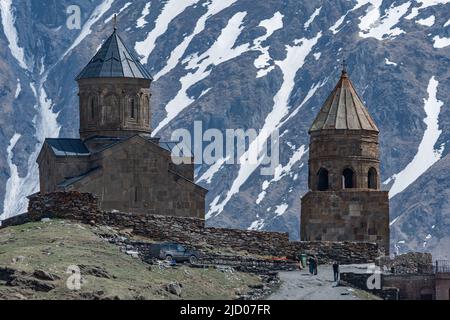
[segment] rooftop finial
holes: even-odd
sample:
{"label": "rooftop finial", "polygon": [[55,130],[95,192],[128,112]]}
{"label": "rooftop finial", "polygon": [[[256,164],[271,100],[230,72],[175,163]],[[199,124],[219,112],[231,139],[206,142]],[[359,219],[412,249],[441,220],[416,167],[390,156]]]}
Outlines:
{"label": "rooftop finial", "polygon": [[342,73],[345,74],[347,73],[347,61],[344,57],[342,64]]}
{"label": "rooftop finial", "polygon": [[113,20],[113,26],[115,32],[117,29],[117,14],[115,14]]}

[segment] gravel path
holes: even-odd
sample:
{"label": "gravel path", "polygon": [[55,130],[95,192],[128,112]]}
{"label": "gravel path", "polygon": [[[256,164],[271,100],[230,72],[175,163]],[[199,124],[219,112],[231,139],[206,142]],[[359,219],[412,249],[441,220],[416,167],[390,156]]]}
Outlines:
{"label": "gravel path", "polygon": [[[290,272],[280,272],[280,277],[282,281],[281,287],[269,297],[269,300],[351,300],[374,299],[376,298],[364,292],[347,287],[336,287],[336,283],[333,280],[332,266],[319,266],[319,274],[316,276],[310,275],[307,270]],[[356,271],[354,267],[348,267],[342,266],[340,271]]]}

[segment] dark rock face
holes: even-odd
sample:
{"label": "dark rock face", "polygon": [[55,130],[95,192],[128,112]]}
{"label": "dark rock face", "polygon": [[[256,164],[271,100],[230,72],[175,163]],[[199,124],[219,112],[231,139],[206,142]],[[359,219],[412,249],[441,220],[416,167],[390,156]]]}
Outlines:
{"label": "dark rock face", "polygon": [[48,272],[43,270],[36,270],[33,274],[34,277],[40,280],[49,281],[61,280],[59,276]]}
{"label": "dark rock face", "polygon": [[90,275],[99,278],[111,279],[115,277],[112,276],[105,270],[101,267],[95,266],[91,266],[81,265],[79,266],[82,273],[82,274],[86,275]]}
{"label": "dark rock face", "polygon": [[420,252],[431,252],[434,259],[450,259],[450,252],[448,249],[450,245],[450,237],[448,233],[450,229],[450,183],[446,177],[450,172],[450,156],[447,155],[439,162],[430,168],[425,175],[421,177],[417,180],[417,184],[412,185],[394,199],[391,211],[395,222],[391,226],[393,242],[392,249],[401,252],[416,250]]}
{"label": "dark rock face", "polygon": [[[164,1],[152,0],[148,16],[142,15],[148,0],[137,0],[125,9],[126,0],[80,1],[82,31],[68,29],[66,9],[73,1],[44,1],[14,4],[8,9],[2,1],[2,12],[14,12],[18,48],[23,48],[24,59],[13,49],[4,31],[12,27],[0,25],[0,95],[2,102],[0,113],[0,197],[0,206],[8,216],[26,211],[25,197],[37,190],[38,182],[34,160],[45,136],[78,137],[78,101],[75,77],[112,30],[111,15],[125,8],[119,15],[119,30],[127,43],[136,48],[147,68],[155,77],[151,104],[153,108],[152,128],[156,128],[168,115],[166,108],[181,111],[157,133],[167,140],[175,128],[192,129],[193,120],[202,121],[205,129],[215,127],[222,131],[228,128],[262,128],[268,124],[279,127],[282,136],[280,149],[281,169],[276,177],[261,176],[258,169],[251,171],[238,165],[225,165],[208,179],[200,179],[210,166],[198,166],[198,182],[209,189],[207,211],[211,213],[208,225],[290,232],[292,239],[299,239],[299,218],[300,198],[307,190],[306,152],[308,141],[307,130],[337,80],[343,55],[347,57],[349,74],[380,130],[381,182],[401,172],[415,157],[428,126],[424,121],[427,116],[423,101],[429,97],[427,87],[431,79],[438,81],[436,99],[445,104],[437,118],[440,132],[431,149],[442,151],[442,158],[435,165],[447,167],[450,113],[444,111],[449,102],[449,47],[436,46],[435,37],[448,37],[448,3],[425,6],[414,0],[385,0],[374,6],[367,1],[313,1],[281,0],[259,1],[241,0],[222,2],[223,10],[211,12],[206,0],[184,2],[174,9],[178,0]],[[393,242],[402,251],[432,250],[435,255],[443,257],[448,246],[448,208],[445,184],[449,175],[445,170],[440,174],[430,169],[392,200],[391,220],[400,215],[404,217],[393,225]],[[417,22],[432,16],[435,24],[424,25]],[[429,234],[433,237],[423,250],[424,239]],[[222,47],[213,46],[220,37]],[[431,157],[432,151],[418,156]],[[312,19],[314,11],[321,11]],[[414,199],[422,199],[413,206]],[[265,74],[265,68],[274,68]]]}
{"label": "dark rock face", "polygon": [[9,268],[0,268],[0,281],[5,282],[7,286],[15,287],[19,287],[25,290],[29,289],[30,290],[42,292],[48,292],[55,289],[55,285],[48,281],[54,281],[60,279],[55,275],[51,275],[51,274],[41,270],[37,270],[32,274],[28,274],[24,272]]}

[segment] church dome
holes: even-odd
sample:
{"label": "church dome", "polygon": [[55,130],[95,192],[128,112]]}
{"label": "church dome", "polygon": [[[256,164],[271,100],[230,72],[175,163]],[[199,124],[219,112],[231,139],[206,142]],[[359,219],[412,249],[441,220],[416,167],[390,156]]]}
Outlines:
{"label": "church dome", "polygon": [[374,121],[370,115],[356,91],[349,77],[347,72],[343,70],[340,80],[322,107],[311,128],[310,133],[323,130],[363,130],[379,132],[379,131]]}
{"label": "church dome", "polygon": [[77,81],[82,79],[95,78],[131,78],[153,80],[152,76],[150,74],[142,65],[137,58],[125,45],[118,33],[116,28],[113,33],[105,42],[97,53],[88,64],[76,78]]}

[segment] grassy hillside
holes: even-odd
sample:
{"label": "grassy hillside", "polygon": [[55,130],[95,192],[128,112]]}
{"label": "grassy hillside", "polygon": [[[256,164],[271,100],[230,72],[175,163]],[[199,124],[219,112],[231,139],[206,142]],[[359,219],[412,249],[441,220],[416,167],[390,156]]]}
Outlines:
{"label": "grassy hillside", "polygon": [[[236,298],[236,293],[248,291],[248,286],[260,284],[261,280],[257,276],[236,272],[230,273],[212,269],[195,269],[184,266],[162,269],[158,266],[149,265],[120,251],[118,247],[102,239],[99,235],[106,231],[100,228],[59,220],[35,223],[0,230],[0,299],[231,299]],[[72,274],[67,273],[69,266],[80,266],[82,278],[81,291],[72,291],[67,288],[66,281]],[[170,293],[168,287],[174,283],[181,287],[181,295]]]}

